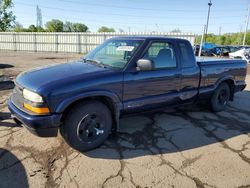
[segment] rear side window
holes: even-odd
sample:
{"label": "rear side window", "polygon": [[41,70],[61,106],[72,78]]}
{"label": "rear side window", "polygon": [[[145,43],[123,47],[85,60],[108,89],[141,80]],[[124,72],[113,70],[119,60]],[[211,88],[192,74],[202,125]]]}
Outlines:
{"label": "rear side window", "polygon": [[188,43],[180,42],[179,45],[180,50],[181,54],[181,63],[183,68],[194,67],[195,63],[195,61],[193,51],[189,44]]}
{"label": "rear side window", "polygon": [[148,59],[152,61],[155,69],[159,69],[174,68],[177,66],[175,55],[174,48],[172,44],[167,42],[152,42],[150,46],[143,57],[143,59]]}

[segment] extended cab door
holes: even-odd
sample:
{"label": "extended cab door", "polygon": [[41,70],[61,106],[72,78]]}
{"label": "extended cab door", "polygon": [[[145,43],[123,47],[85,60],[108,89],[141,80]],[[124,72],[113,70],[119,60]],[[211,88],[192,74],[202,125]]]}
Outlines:
{"label": "extended cab door", "polygon": [[157,41],[153,41],[149,42],[145,51],[141,55],[140,59],[148,59],[152,61],[154,66],[154,70],[150,71],[135,71],[136,63],[134,63],[134,71],[125,71],[124,76],[124,83],[123,96],[124,108],[125,112],[128,112],[138,110],[142,111],[147,109],[151,109],[155,107],[166,106],[167,104],[174,103],[178,102],[179,97],[180,79],[180,67],[176,55],[175,45],[171,40],[165,40]]}
{"label": "extended cab door", "polygon": [[199,88],[200,76],[200,68],[197,64],[194,54],[191,44],[187,41],[183,40],[184,41],[178,41],[177,46],[177,48],[179,52],[179,57],[181,68],[181,75],[180,94],[180,100],[183,102],[193,101],[197,96]]}

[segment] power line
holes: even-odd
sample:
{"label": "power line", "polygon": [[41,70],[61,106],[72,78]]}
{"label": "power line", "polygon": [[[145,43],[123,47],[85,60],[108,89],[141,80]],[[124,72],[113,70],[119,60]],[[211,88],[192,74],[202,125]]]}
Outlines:
{"label": "power line", "polygon": [[[191,13],[198,12],[200,13],[206,11],[204,10],[197,10],[177,9],[159,9],[149,8],[145,8],[139,7],[141,8],[133,7],[122,6],[110,5],[98,3],[87,3],[80,1],[78,2],[66,0],[58,0],[56,1],[66,2],[70,2],[74,4],[81,4],[90,6],[94,6],[109,7],[114,8],[127,9],[138,10],[142,11],[143,10],[152,11],[175,12],[189,12]],[[230,9],[226,10],[217,10],[214,12],[241,12],[244,10],[236,9]],[[31,5],[33,6],[32,4],[20,2],[15,2],[15,4]],[[80,10],[78,11],[82,11],[84,10]],[[84,12],[86,11],[85,9]]]}
{"label": "power line", "polygon": [[[152,15],[148,16],[143,16],[136,14],[138,15],[132,14],[122,14],[112,13],[98,12],[99,14],[106,15],[118,16],[125,17],[130,17],[147,18],[163,19],[167,19],[161,16],[153,16],[152,18]],[[45,6],[39,6],[45,9],[58,10],[58,11],[71,12],[85,13],[95,15],[97,14],[97,12],[89,11],[90,10],[86,10],[82,11],[84,10],[74,9],[67,9],[55,7]],[[16,2],[16,4],[18,4],[31,7],[35,6],[35,5],[27,3]],[[167,17],[170,18],[174,19],[177,18],[187,18],[185,17]]]}
{"label": "power line", "polygon": [[[163,21],[156,22],[150,23],[149,24],[147,19],[147,23],[137,22],[126,22],[114,21],[102,20],[86,19],[82,19],[74,17],[74,18],[68,16],[63,18],[62,16],[57,16],[59,19],[72,20],[72,19],[76,20],[76,19],[80,22],[85,22],[87,21],[95,23],[99,23],[101,24],[97,26],[102,26],[106,22],[108,23],[106,24],[113,23],[117,23],[117,24],[130,27],[132,25],[150,25],[155,26],[156,24],[162,27],[168,26],[184,28],[187,27],[200,27],[204,24],[200,23],[180,24],[176,24],[166,23],[169,22],[165,20],[172,19],[177,19],[175,20],[182,19],[188,20],[192,19],[188,14],[185,15],[188,15],[184,17],[176,16],[155,16],[149,15],[151,16],[143,15],[128,14],[112,13],[107,13],[97,12],[102,15],[107,15],[123,17],[143,18],[147,18],[160,20],[160,19],[165,21]],[[95,15],[98,13],[96,12],[87,10],[73,9],[66,9],[57,7],[45,6],[39,6],[45,9],[56,10],[64,12],[73,13],[77,13]],[[229,22],[231,23],[215,23],[209,24],[213,26],[220,25],[227,25],[240,24],[238,23],[239,22],[235,23]],[[15,2],[15,4],[18,4],[30,7],[35,7],[35,5],[33,4],[19,2]],[[246,15],[242,16],[237,15],[237,16],[224,17],[223,19],[228,18],[241,18],[245,16]],[[53,18],[57,17],[54,15],[50,17],[48,16],[43,16],[50,19],[55,19]],[[183,11],[185,12],[187,10],[172,10],[172,14],[175,11],[180,12],[178,11]],[[92,6],[103,6],[98,3],[96,4]],[[223,17],[212,17],[211,18],[220,19]],[[56,0],[59,1],[66,1],[70,2],[72,1],[66,0]],[[91,26],[96,26],[98,25],[88,24],[86,25]],[[25,12],[25,14],[30,15],[29,12]],[[125,8],[129,8],[127,7],[122,7]],[[116,8],[118,7],[114,7],[112,8]],[[235,10],[233,11],[237,11],[239,10]],[[160,25],[159,22],[162,23]],[[196,12],[198,11],[193,11]]]}
{"label": "power line", "polygon": [[[98,12],[99,14],[106,15],[118,16],[125,17],[130,17],[147,18],[151,18],[153,17],[151,16],[143,16],[131,14],[124,14],[110,13]],[[59,11],[70,12],[74,12],[83,13],[83,11],[82,10],[72,9],[67,9],[54,7],[44,6],[39,6],[45,9],[57,10]],[[36,5],[25,3],[16,2],[16,4],[18,4],[31,7],[35,6]],[[96,12],[88,11],[89,10],[84,10],[84,13],[95,15],[96,15]],[[162,17],[155,16],[152,18],[158,19],[165,19],[165,18],[161,16]],[[168,17],[173,19],[177,17]],[[185,17],[181,17],[179,18],[183,18]]]}
{"label": "power line", "polygon": [[[143,7],[137,8],[135,7],[125,6],[109,5],[101,3],[93,3],[78,1],[62,0],[56,0],[58,1],[71,3],[76,4],[82,4],[92,6],[98,6],[107,7],[123,9],[139,10],[156,11],[164,11],[181,12],[194,12],[194,10],[174,9],[176,10],[172,9],[163,9],[147,8],[141,8]],[[196,12],[202,12],[202,10],[196,10]]]}
{"label": "power line", "polygon": [[[123,9],[139,10],[156,11],[163,11],[180,12],[203,12],[206,10],[197,10],[177,9],[165,9],[147,8],[140,7],[140,8],[128,6],[109,5],[102,3],[92,3],[80,1],[63,0],[56,0],[58,1],[70,3],[77,4],[82,4],[92,6],[96,6],[109,7]],[[226,10],[215,10],[219,12],[224,11],[228,12],[229,11],[243,11],[240,9],[230,9]]]}
{"label": "power line", "polygon": [[[152,23],[134,22],[126,22],[114,21],[103,20],[89,19],[84,19],[72,17],[66,16],[68,17],[60,16],[52,16],[54,17],[46,15],[48,16],[43,16],[44,18],[55,19],[58,17],[65,20],[77,20],[81,22],[85,22],[87,21],[94,22],[98,22],[105,23],[103,22],[113,23],[117,23],[121,25],[150,25],[155,26],[156,24],[156,23]],[[159,25],[163,25],[178,26],[202,26],[202,23],[192,24],[173,24],[165,22],[165,24],[161,24],[157,23]],[[226,22],[222,23],[218,23],[210,24],[211,25],[224,25],[239,24],[239,22],[235,23],[229,22],[225,23]],[[15,12],[17,13],[26,15],[30,15],[25,12]]]}
{"label": "power line", "polygon": [[[153,16],[153,18],[150,14],[150,16],[145,16],[130,14],[124,14],[110,13],[98,12],[103,15],[108,15],[124,17],[130,17],[145,18],[158,19],[162,19],[166,20],[167,19],[185,19],[188,17],[184,16],[186,17],[173,16],[175,17],[169,16],[167,18],[162,16]],[[96,15],[96,12],[88,11],[89,10],[84,10],[84,13],[82,10],[74,9],[67,9],[55,7],[45,6],[39,6],[45,9],[58,10],[58,11],[69,12],[74,12],[83,13],[87,14]],[[27,3],[16,2],[16,4],[18,4],[31,7],[35,6],[35,5]],[[241,17],[239,16],[230,16],[230,18],[235,17]],[[211,17],[214,18],[222,18],[220,17]],[[190,17],[189,19],[191,19]]]}

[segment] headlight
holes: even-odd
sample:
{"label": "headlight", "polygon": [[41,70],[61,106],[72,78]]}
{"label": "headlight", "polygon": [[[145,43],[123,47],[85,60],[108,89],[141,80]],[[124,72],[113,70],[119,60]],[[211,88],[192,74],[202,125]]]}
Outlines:
{"label": "headlight", "polygon": [[42,97],[38,94],[34,92],[30,91],[26,89],[23,89],[23,97],[28,100],[32,102],[39,103],[40,103],[44,102]]}

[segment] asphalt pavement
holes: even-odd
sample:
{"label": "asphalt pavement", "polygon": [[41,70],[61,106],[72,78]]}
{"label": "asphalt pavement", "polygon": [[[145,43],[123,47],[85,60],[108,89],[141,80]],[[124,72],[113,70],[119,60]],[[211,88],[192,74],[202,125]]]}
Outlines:
{"label": "asphalt pavement", "polygon": [[[12,121],[6,105],[7,100],[11,93],[12,81],[18,73],[38,66],[56,63],[60,63],[79,58],[80,55],[64,54],[20,53],[7,53],[0,53],[0,63],[6,67],[1,69],[2,76],[11,81],[5,83],[0,92],[0,187],[92,187],[211,187],[233,188],[238,187],[250,187],[250,87],[248,86],[244,92],[238,93],[225,111],[218,113],[213,113],[202,106],[191,105],[175,109],[166,108],[166,111],[121,119],[121,132],[114,137],[110,137],[103,146],[90,152],[80,153],[69,147],[60,136],[55,138],[40,138],[33,135]],[[250,74],[246,81],[250,84]]]}

